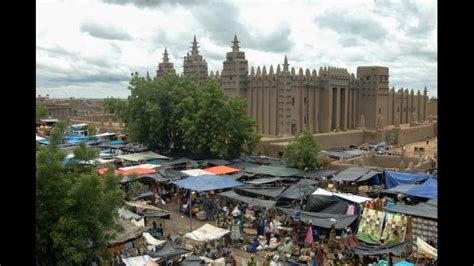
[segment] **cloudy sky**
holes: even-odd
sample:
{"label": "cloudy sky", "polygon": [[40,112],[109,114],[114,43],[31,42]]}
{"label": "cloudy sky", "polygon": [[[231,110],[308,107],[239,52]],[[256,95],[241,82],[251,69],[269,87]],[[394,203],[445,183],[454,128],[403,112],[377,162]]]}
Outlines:
{"label": "cloudy sky", "polygon": [[274,1],[160,0],[50,0],[37,1],[36,22],[36,94],[48,94],[54,98],[73,97],[101,98],[106,97],[126,97],[130,94],[127,88],[131,72],[154,75],[166,46],[178,73],[182,72],[182,58],[188,50],[195,34],[200,46],[200,52],[208,62],[209,71],[221,71],[226,52],[231,50],[231,42],[235,32],[251,66],[275,65],[283,63],[284,55],[288,56],[290,67],[316,69],[322,66],[344,67],[355,74],[357,66],[370,65],[386,66],[390,68],[390,87],[416,89],[422,89],[427,85],[429,96],[437,96],[437,5],[435,0],[397,1],[380,0]]}

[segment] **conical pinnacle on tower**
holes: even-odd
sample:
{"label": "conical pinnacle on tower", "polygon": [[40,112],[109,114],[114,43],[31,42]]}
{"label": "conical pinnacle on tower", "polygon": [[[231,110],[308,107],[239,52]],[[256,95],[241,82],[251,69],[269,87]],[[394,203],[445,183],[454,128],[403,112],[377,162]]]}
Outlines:
{"label": "conical pinnacle on tower", "polygon": [[273,75],[274,74],[274,70],[272,65],[270,65],[269,72],[270,75]]}
{"label": "conical pinnacle on tower", "polygon": [[281,71],[279,63],[277,66],[276,72],[278,75]]}
{"label": "conical pinnacle on tower", "polygon": [[262,71],[262,75],[266,76],[265,75],[267,74],[266,67],[267,66],[263,66]]}
{"label": "conical pinnacle on tower", "polygon": [[234,37],[233,44],[232,48],[234,52],[239,51],[239,46],[238,44],[239,42],[235,33]]}
{"label": "conical pinnacle on tower", "polygon": [[165,50],[163,55],[164,55],[163,59],[163,63],[169,63],[168,52],[167,53],[167,49],[165,46]]}
{"label": "conical pinnacle on tower", "polygon": [[183,57],[183,62],[186,63],[189,59],[190,55],[188,51],[187,54],[187,55]]}
{"label": "conical pinnacle on tower", "polygon": [[146,76],[147,80],[151,80],[149,73],[149,72],[148,70]]}
{"label": "conical pinnacle on tower", "polygon": [[253,66],[251,68],[251,76],[254,76],[255,74],[255,70]]}
{"label": "conical pinnacle on tower", "polygon": [[285,54],[285,57],[283,67],[283,71],[288,71],[289,70],[288,67],[289,66],[287,57]]}
{"label": "conical pinnacle on tower", "polygon": [[194,34],[194,38],[192,44],[192,53],[193,55],[197,55],[198,53],[198,45],[197,45],[198,43],[196,39],[196,37]]}

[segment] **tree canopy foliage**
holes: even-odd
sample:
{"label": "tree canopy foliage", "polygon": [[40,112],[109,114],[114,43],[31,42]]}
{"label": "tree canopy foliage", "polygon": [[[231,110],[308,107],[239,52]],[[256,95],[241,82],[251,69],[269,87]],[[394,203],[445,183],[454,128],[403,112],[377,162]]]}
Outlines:
{"label": "tree canopy foliage", "polygon": [[308,170],[313,170],[319,168],[323,163],[319,155],[320,150],[321,150],[319,145],[309,131],[305,130],[302,134],[298,134],[294,140],[290,144],[286,146],[284,151],[283,158],[287,165],[301,169]]}
{"label": "tree canopy foliage", "polygon": [[46,106],[42,105],[36,105],[36,119],[42,119],[47,117],[48,115],[48,110]]}
{"label": "tree canopy foliage", "polygon": [[126,109],[127,101],[126,99],[123,99],[111,97],[108,97],[104,99],[103,106],[106,112],[120,115],[122,111]]}
{"label": "tree canopy foliage", "polygon": [[240,97],[232,98],[225,96],[222,88],[217,80],[210,80],[200,81],[193,77],[179,77],[175,75],[168,75],[162,78],[153,80],[141,77],[135,72],[130,82],[131,95],[127,102],[125,110],[120,115],[126,125],[132,141],[139,141],[148,145],[151,149],[164,148],[203,154],[224,158],[237,156],[244,152],[249,152],[255,147],[259,140],[259,135],[254,132],[255,121],[246,114],[246,101]]}
{"label": "tree canopy foliage", "polygon": [[123,203],[124,196],[112,168],[103,176],[98,175],[95,167],[84,167],[79,161],[94,158],[97,151],[81,145],[74,151],[77,161],[67,166],[63,162],[66,154],[58,147],[62,132],[56,127],[52,133],[49,146],[41,147],[37,150],[36,167],[36,260],[38,265],[74,265],[83,264],[87,259],[102,255],[107,242],[112,236],[106,233],[116,226],[117,210]]}
{"label": "tree canopy foliage", "polygon": [[87,132],[89,136],[93,137],[97,134],[98,130],[96,126],[93,124],[92,124],[88,125],[88,127]]}

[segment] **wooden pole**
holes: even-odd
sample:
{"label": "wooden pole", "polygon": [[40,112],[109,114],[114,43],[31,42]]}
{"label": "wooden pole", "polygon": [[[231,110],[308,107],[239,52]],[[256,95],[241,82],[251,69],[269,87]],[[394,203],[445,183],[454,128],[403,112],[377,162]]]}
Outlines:
{"label": "wooden pole", "polygon": [[192,230],[192,212],[191,199],[192,191],[190,190],[189,198],[188,202],[189,212],[190,228],[191,232]]}

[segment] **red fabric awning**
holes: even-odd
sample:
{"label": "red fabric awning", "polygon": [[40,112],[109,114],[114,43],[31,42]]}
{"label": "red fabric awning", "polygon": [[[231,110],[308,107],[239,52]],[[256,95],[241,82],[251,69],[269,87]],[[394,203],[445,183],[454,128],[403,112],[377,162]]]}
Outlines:
{"label": "red fabric awning", "polygon": [[216,166],[203,169],[204,171],[209,172],[216,175],[222,175],[235,173],[240,171],[240,169],[230,167],[222,165],[218,166]]}

